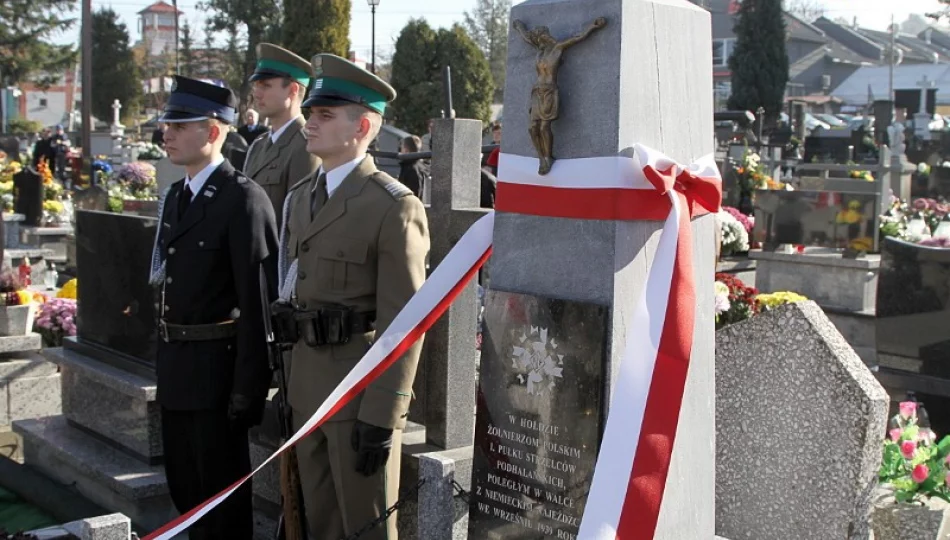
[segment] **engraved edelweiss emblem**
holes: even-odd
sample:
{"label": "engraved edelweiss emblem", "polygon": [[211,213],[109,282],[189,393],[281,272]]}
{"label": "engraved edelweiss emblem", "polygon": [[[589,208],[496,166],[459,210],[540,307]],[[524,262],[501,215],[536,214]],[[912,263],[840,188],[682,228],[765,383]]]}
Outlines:
{"label": "engraved edelweiss emblem", "polygon": [[513,368],[519,371],[517,378],[519,383],[525,385],[529,394],[542,395],[545,391],[554,389],[556,379],[562,378],[563,364],[564,355],[557,354],[557,345],[553,337],[549,339],[547,329],[531,326],[530,333],[523,330],[520,338],[514,338],[519,342],[513,346],[511,361]]}

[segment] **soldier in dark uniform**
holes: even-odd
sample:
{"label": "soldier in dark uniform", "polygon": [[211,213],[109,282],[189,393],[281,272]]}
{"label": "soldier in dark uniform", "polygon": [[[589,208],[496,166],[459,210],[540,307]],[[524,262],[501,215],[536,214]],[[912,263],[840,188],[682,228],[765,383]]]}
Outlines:
{"label": "soldier in dark uniform", "polygon": [[[299,429],[389,325],[425,280],[425,261],[430,245],[425,209],[408,188],[378,169],[366,150],[378,134],[386,105],[396,97],[392,87],[371,73],[337,56],[322,53],[312,59],[316,78],[310,95],[303,105],[311,109],[307,125],[307,151],[322,158],[321,168],[289,191],[282,243],[289,257],[298,261],[296,276],[289,271],[285,281],[294,287],[300,339],[294,345],[288,394],[295,428]],[[399,484],[401,442],[421,347],[421,340],[349,403],[297,446],[298,464],[311,539],[334,540],[353,534],[381,515],[396,501]],[[362,540],[397,540],[396,515],[391,515],[385,523],[361,535]]]}
{"label": "soldier in dark uniform", "polygon": [[[248,428],[260,422],[270,380],[259,287],[259,268],[264,263],[266,275],[276,278],[277,231],[273,209],[263,189],[230,166],[221,153],[229,125],[235,121],[237,100],[231,90],[178,76],[160,121],[168,124],[164,140],[170,161],[185,168],[188,176],[172,185],[163,200],[151,282],[161,287],[161,314],[156,368],[158,399],[161,409],[165,467],[171,497],[177,509],[184,513],[250,472]],[[190,539],[251,539],[253,530],[250,481],[189,529]]]}

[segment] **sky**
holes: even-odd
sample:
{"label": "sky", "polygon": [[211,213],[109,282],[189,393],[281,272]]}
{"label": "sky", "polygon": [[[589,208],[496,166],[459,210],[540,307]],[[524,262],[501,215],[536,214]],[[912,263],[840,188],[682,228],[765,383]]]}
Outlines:
{"label": "sky", "polygon": [[[391,51],[399,32],[410,18],[424,17],[433,27],[446,27],[463,20],[465,12],[473,8],[477,0],[380,0],[376,15],[376,44],[378,52]],[[856,17],[861,26],[879,30],[886,30],[893,15],[896,22],[900,23],[913,13],[921,14],[937,10],[940,4],[936,0],[818,0],[824,7],[829,18],[843,17],[849,21]],[[359,56],[368,59],[371,48],[371,11],[365,0],[353,0],[350,33],[351,47]],[[139,38],[136,13],[151,4],[153,0],[92,0],[93,10],[103,7],[112,7],[126,24],[134,42]],[[196,8],[197,0],[179,0],[179,7],[192,28],[197,29],[201,42],[200,29],[203,25],[204,17]],[[78,27],[57,38],[61,42],[71,41],[78,42]],[[219,40],[222,44],[224,38],[220,36]]]}

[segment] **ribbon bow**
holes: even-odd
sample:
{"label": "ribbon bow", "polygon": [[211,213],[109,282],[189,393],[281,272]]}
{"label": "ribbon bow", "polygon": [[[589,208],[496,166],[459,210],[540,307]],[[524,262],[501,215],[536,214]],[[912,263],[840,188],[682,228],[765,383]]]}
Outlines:
{"label": "ribbon bow", "polygon": [[637,143],[634,150],[645,177],[660,193],[667,194],[673,191],[681,193],[689,203],[690,213],[692,217],[704,212],[698,209],[701,208],[707,212],[719,212],[722,196],[722,180],[712,155],[708,155],[694,162],[685,168],[659,151]]}

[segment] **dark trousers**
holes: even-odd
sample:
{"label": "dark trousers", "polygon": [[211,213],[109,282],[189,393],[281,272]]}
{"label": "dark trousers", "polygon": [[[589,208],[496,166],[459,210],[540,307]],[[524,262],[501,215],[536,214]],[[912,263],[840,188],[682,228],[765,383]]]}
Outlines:
{"label": "dark trousers", "polygon": [[[162,408],[161,413],[165,468],[171,497],[179,513],[185,513],[227,487],[250,471],[248,430],[233,428],[228,420],[226,409],[194,411],[175,411]],[[190,540],[252,540],[253,532],[251,480],[189,528]]]}

